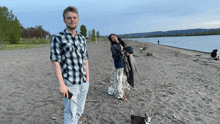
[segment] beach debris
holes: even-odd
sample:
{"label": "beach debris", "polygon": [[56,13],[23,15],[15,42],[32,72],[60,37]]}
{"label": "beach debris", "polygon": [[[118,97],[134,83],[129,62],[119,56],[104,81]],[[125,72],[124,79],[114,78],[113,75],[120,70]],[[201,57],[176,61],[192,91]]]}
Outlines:
{"label": "beach debris", "polygon": [[176,119],[176,117],[177,116],[173,115],[173,118]]}
{"label": "beach debris", "polygon": [[137,55],[133,54],[134,57],[140,57]]}
{"label": "beach debris", "polygon": [[148,49],[147,48],[145,43],[145,45],[143,49],[144,50]]}
{"label": "beach debris", "polygon": [[173,52],[175,56],[176,56],[177,58],[180,53],[179,51],[175,51],[171,50],[172,54]]}
{"label": "beach debris", "polygon": [[180,52],[174,51],[175,56],[178,57],[178,56]]}
{"label": "beach debris", "polygon": [[193,60],[195,61],[199,61],[199,59],[195,59],[197,60]]}
{"label": "beach debris", "polygon": [[58,120],[58,118],[54,117],[51,118],[54,120]]}
{"label": "beach debris", "polygon": [[96,105],[91,108],[91,109],[86,112],[83,112],[87,114],[88,113],[93,109],[100,106],[104,100],[102,100],[98,103],[96,103]]}
{"label": "beach debris", "polygon": [[149,52],[148,54],[147,52],[147,56],[153,56],[153,53]]}
{"label": "beach debris", "polygon": [[85,102],[100,102],[97,100],[88,100]]}
{"label": "beach debris", "polygon": [[202,56],[200,55],[195,55],[198,56]]}
{"label": "beach debris", "polygon": [[147,49],[146,43],[145,45],[142,49],[142,47],[140,47],[140,51],[141,53],[145,50]]}
{"label": "beach debris", "polygon": [[142,53],[143,52],[143,48],[140,48],[140,52]]}

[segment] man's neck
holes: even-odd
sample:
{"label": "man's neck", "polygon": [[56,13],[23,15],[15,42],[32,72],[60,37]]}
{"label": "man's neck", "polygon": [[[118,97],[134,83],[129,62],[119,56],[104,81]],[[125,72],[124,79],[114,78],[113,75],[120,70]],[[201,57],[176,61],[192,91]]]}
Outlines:
{"label": "man's neck", "polygon": [[76,29],[72,29],[66,28],[69,32],[70,33],[74,36],[75,36],[77,32]]}

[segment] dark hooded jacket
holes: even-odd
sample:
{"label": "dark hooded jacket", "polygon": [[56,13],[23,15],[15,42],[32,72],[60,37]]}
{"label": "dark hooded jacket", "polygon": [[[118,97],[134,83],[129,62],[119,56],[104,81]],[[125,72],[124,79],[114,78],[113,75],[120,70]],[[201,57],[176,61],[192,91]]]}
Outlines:
{"label": "dark hooded jacket", "polygon": [[121,48],[120,43],[117,43],[113,44],[111,48],[112,56],[114,60],[114,64],[116,69],[120,68],[124,68],[123,54],[121,53],[122,49]]}

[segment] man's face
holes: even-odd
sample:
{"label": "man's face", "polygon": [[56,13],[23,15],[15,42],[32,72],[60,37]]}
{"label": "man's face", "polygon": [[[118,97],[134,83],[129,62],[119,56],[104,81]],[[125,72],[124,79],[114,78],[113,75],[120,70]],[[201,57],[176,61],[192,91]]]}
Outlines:
{"label": "man's face", "polygon": [[77,13],[69,12],[68,11],[65,15],[65,17],[64,21],[66,24],[67,28],[72,29],[72,30],[77,28],[79,20],[78,17]]}

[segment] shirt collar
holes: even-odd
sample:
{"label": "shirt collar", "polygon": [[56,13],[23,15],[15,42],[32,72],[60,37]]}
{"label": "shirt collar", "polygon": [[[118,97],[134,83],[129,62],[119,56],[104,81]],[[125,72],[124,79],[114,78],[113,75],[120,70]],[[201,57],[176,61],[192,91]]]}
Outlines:
{"label": "shirt collar", "polygon": [[[64,32],[68,35],[73,35],[66,29],[64,29]],[[76,30],[76,35],[77,37],[78,33]]]}

